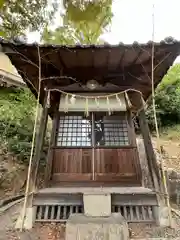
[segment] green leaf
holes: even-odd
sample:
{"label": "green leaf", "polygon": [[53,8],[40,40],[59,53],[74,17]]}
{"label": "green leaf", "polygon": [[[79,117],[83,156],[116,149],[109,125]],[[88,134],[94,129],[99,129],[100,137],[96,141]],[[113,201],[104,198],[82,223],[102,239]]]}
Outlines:
{"label": "green leaf", "polygon": [[0,9],[2,7],[5,1],[6,0],[0,0]]}
{"label": "green leaf", "polygon": [[0,35],[1,37],[5,37],[6,35],[4,31],[0,31]]}

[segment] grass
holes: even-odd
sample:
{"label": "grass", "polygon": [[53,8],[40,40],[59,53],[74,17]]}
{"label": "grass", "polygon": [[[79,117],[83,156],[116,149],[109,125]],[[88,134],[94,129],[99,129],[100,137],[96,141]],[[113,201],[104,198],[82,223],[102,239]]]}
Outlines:
{"label": "grass", "polygon": [[160,134],[161,138],[163,138],[165,140],[170,140],[179,141],[180,139],[180,124],[175,125],[166,127],[165,127],[162,129],[160,129]]}

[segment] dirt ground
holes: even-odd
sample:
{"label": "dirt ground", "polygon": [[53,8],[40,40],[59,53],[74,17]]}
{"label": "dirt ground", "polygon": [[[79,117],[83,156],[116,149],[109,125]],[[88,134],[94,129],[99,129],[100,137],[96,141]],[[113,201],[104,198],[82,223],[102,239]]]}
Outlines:
{"label": "dirt ground", "polygon": [[[20,210],[22,207],[22,203],[19,203],[0,215],[0,240],[65,240],[65,224],[40,224],[36,223],[34,228],[32,230],[26,231],[21,232],[14,229],[15,222],[19,215]],[[168,239],[173,239],[175,238],[180,239],[180,220],[177,216],[173,215],[173,218],[175,222],[174,228],[165,227],[167,228],[160,227],[150,224],[129,224],[132,239],[147,238],[152,238],[165,237]]]}
{"label": "dirt ground", "polygon": [[[160,143],[163,149],[163,153],[164,167],[167,168],[171,168],[175,170],[180,172],[180,142],[176,141],[169,140],[162,140],[161,138]],[[153,139],[153,144],[156,149],[157,147],[156,139]]]}
{"label": "dirt ground", "polygon": [[[64,240],[65,226],[62,224],[35,224],[35,226],[32,230],[28,231],[21,232],[14,230],[14,225],[17,218],[19,214],[22,204],[18,204],[11,208],[3,214],[0,214],[0,240],[47,240]],[[175,228],[165,228],[154,226],[151,224],[130,224],[129,226],[131,230],[132,236],[135,239],[141,238],[158,237],[165,237],[169,239],[177,238],[180,239],[180,218],[174,215],[175,223]],[[9,161],[9,163],[7,159],[4,166],[13,169],[13,177],[15,172],[16,172],[15,179],[12,179],[12,174],[8,175],[11,177],[2,184],[8,187],[2,189],[0,187],[0,200],[8,196],[12,196],[15,192],[19,192],[22,188],[24,184],[26,176],[24,169],[22,170],[18,165],[19,172],[17,172],[15,168],[16,164],[12,159]],[[180,171],[180,143],[173,141],[161,141],[164,151],[164,163],[165,167],[174,169]],[[15,185],[18,189],[13,189]],[[12,182],[14,183],[12,187]]]}
{"label": "dirt ground", "polygon": [[65,225],[61,224],[35,224],[35,226],[32,230],[28,230],[21,232],[17,230],[14,229],[15,223],[19,215],[20,211],[22,207],[22,203],[19,203],[0,215],[0,240],[64,240]]}

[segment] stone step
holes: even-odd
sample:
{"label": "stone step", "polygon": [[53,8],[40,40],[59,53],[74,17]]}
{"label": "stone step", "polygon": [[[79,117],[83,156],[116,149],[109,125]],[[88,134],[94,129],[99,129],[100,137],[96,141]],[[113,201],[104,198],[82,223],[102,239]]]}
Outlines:
{"label": "stone step", "polygon": [[111,194],[116,193],[124,195],[127,194],[145,194],[150,195],[155,193],[151,189],[143,187],[51,187],[49,188],[45,188],[40,190],[35,194],[51,194],[55,195],[60,194],[73,194],[92,193],[109,193]]}

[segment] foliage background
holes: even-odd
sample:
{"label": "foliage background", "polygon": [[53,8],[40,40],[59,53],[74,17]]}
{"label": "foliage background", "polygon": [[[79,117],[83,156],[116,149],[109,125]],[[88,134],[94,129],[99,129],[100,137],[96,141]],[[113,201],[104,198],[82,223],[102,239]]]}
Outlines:
{"label": "foliage background", "polygon": [[[37,30],[42,33],[41,38],[42,42],[54,44],[99,44],[103,43],[101,36],[104,32],[108,31],[110,27],[112,18],[112,0],[63,0],[63,12],[59,7],[59,0],[38,0],[34,1],[22,0],[18,1],[10,0],[0,0],[0,36],[7,38],[12,38],[18,41],[17,37],[26,36],[28,31]],[[29,158],[33,129],[35,108],[36,102],[34,97],[28,89],[8,88],[0,87],[0,141],[1,147],[7,151],[14,153],[20,161],[26,162]],[[180,64],[175,64],[161,82],[156,91],[155,98],[158,121],[162,133],[171,128],[177,133],[180,128],[174,126],[180,126],[180,97]],[[154,121],[152,111],[152,105],[150,100],[149,105],[146,113],[150,128],[154,131]],[[62,22],[52,31],[52,21],[57,13],[61,16]],[[24,42],[28,39],[23,38]]]}
{"label": "foliage background", "polygon": [[33,130],[35,111],[36,100],[32,94],[28,89],[10,88],[5,88],[1,87],[0,90],[0,140],[1,146],[4,150],[15,154],[20,161],[24,161],[28,160],[31,147],[32,136]]}
{"label": "foliage background", "polygon": [[[162,81],[159,85],[156,90],[155,97],[157,116],[159,126],[163,132],[165,127],[170,127],[173,125],[179,124],[180,122],[180,64],[175,64],[169,69],[168,73],[164,77]],[[152,104],[150,100],[149,105],[149,106],[146,113],[151,130],[154,130],[154,121],[153,117]]]}

